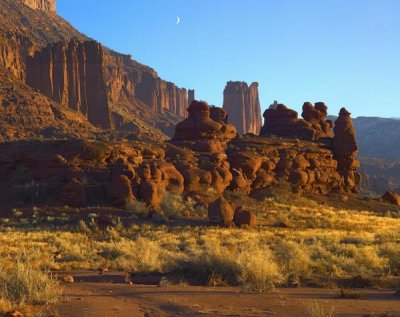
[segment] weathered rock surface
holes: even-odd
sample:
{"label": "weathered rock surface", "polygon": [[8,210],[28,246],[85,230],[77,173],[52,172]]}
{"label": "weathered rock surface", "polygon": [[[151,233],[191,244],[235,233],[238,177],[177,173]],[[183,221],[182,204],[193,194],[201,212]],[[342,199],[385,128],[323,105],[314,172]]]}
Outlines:
{"label": "weathered rock surface", "polygon": [[397,193],[393,191],[387,191],[382,197],[383,200],[395,205],[400,206],[400,195]]}
{"label": "weathered rock surface", "polygon": [[230,227],[234,226],[233,220],[234,216],[234,209],[231,203],[228,202],[224,197],[220,197],[209,205],[208,210],[208,218],[211,224],[221,226]]}
{"label": "weathered rock surface", "polygon": [[344,107],[340,111],[339,116],[335,123],[334,129],[333,148],[335,158],[338,162],[338,170],[344,178],[345,185],[347,189],[355,191],[357,190],[358,186],[361,182],[361,175],[355,172],[360,166],[359,162],[357,159],[358,147],[356,141],[356,135],[349,112]]}
{"label": "weathered rock surface", "polygon": [[308,102],[303,105],[302,119],[298,119],[298,113],[282,104],[279,104],[272,106],[264,112],[264,125],[261,130],[260,135],[269,136],[274,136],[294,138],[298,138],[304,140],[313,141],[325,138],[332,138],[332,121],[325,121],[327,114],[327,108],[325,104],[321,102],[315,104],[315,106]]}
{"label": "weathered rock surface", "polygon": [[[161,132],[167,133],[172,136],[175,124],[186,116],[187,102],[187,93],[185,89],[178,88],[172,83],[162,80],[154,70],[133,60],[127,55],[123,55],[103,47],[103,64],[106,65],[103,75],[105,79],[106,93],[108,103],[116,122],[115,126],[118,131],[128,131],[143,135],[144,138],[161,139],[166,137]],[[25,62],[28,57],[54,43],[61,42],[67,47],[72,39],[79,42],[88,42],[89,38],[77,31],[66,21],[55,14],[48,14],[47,8],[52,9],[52,1],[26,0],[27,6],[20,0],[1,0],[0,5],[0,66],[6,68],[10,73],[21,81],[25,81],[26,67]],[[68,69],[70,76],[75,77],[76,68]],[[16,126],[16,128],[25,134],[25,126]],[[56,96],[56,99],[52,100],[61,100],[60,96]],[[31,105],[36,106],[35,101],[31,101]],[[98,99],[103,99],[101,92]],[[49,8],[45,3],[50,2]],[[34,130],[39,135],[40,131]],[[39,120],[37,117],[31,120]],[[60,70],[58,66],[56,72]],[[68,86],[74,87],[74,84]],[[34,10],[28,6],[32,6]]]}
{"label": "weathered rock surface", "polygon": [[[21,1],[32,9],[36,9],[44,11],[53,12],[55,13],[56,11],[56,1],[54,0],[23,0]],[[18,1],[20,0],[16,0]]]}
{"label": "weathered rock surface", "polygon": [[[192,149],[196,151],[220,154],[224,153],[224,149],[226,148],[226,142],[236,137],[236,128],[231,124],[227,123],[227,116],[224,110],[219,108],[210,108],[206,102],[194,100],[188,109],[189,114],[188,118],[181,122],[176,126],[175,133],[171,143]],[[214,120],[211,118],[212,113]]]}
{"label": "weathered rock surface", "polygon": [[49,46],[28,58],[26,64],[26,81],[28,85],[39,90],[43,94],[59,103],[67,106],[82,113],[88,118],[89,122],[104,129],[112,129],[113,127],[111,112],[106,91],[105,71],[104,54],[102,46],[98,43],[93,41],[80,42],[72,39],[67,45],[61,42]]}
{"label": "weathered rock surface", "polygon": [[224,92],[223,108],[227,113],[229,117],[229,121],[237,128],[237,132],[241,135],[247,133],[258,134],[261,128],[262,122],[261,113],[261,109],[258,92],[258,83],[253,83],[249,86],[244,82],[233,82],[231,81],[227,83]]}
{"label": "weathered rock surface", "polygon": [[235,209],[233,221],[235,225],[238,227],[244,226],[255,227],[257,218],[255,214],[253,212],[246,210],[243,209],[243,207],[239,207]]}

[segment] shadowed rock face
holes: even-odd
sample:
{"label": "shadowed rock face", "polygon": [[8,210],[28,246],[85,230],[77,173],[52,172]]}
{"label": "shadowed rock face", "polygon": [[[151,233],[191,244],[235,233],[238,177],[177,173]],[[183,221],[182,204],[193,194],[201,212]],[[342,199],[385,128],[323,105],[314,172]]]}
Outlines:
{"label": "shadowed rock face", "polygon": [[22,0],[22,2],[28,6],[33,9],[44,10],[42,11],[56,12],[56,1],[54,0]]}
{"label": "shadowed rock face", "polygon": [[[206,102],[194,100],[188,109],[189,117],[176,126],[175,133],[173,140],[197,140],[206,139],[224,141],[232,139],[236,136],[236,130],[234,126],[227,123],[227,114],[223,109],[214,107],[215,108],[210,108]],[[214,116],[211,118],[211,113]]]}
{"label": "shadowed rock face", "polygon": [[356,141],[356,135],[350,114],[344,107],[340,111],[338,119],[335,121],[333,145],[333,149],[335,158],[338,162],[338,170],[344,178],[346,188],[353,189],[361,182],[361,176],[355,172],[361,165],[357,159],[358,147]]}
{"label": "shadowed rock face", "polygon": [[105,74],[104,55],[102,46],[98,43],[93,41],[80,42],[72,39],[68,44],[62,43],[58,43],[48,46],[42,50],[37,52],[32,56],[27,58],[26,67],[26,80],[28,85],[39,90],[43,94],[61,104],[66,105],[70,108],[79,111],[87,117],[90,123],[101,127],[105,129],[109,129],[113,128],[111,113],[108,101]]}
{"label": "shadowed rock face", "polygon": [[302,119],[298,119],[298,113],[282,104],[278,104],[271,107],[264,112],[264,125],[261,130],[260,135],[270,136],[273,135],[282,137],[297,138],[305,140],[313,141],[324,138],[332,138],[332,122],[325,120],[327,115],[327,107],[324,103],[320,102],[314,105],[306,101],[303,106]]}
{"label": "shadowed rock face", "polygon": [[258,83],[253,83],[249,86],[244,82],[233,82],[231,81],[227,83],[224,92],[224,97],[223,108],[228,114],[230,122],[235,125],[239,134],[251,133],[258,134],[262,125],[261,110],[258,92]]}

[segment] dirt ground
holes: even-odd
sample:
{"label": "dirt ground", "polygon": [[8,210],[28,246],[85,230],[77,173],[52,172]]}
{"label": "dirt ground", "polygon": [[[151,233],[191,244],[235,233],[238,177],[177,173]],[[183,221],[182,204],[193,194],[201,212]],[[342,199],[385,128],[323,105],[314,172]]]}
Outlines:
{"label": "dirt ground", "polygon": [[362,290],[351,290],[352,294],[356,294],[357,299],[345,299],[339,298],[340,290],[311,288],[278,288],[271,294],[247,294],[241,293],[239,287],[217,287],[191,286],[183,284],[161,287],[156,285],[158,278],[145,278],[131,285],[125,283],[123,273],[107,273],[100,275],[95,272],[69,272],[75,279],[75,284],[63,284],[64,299],[52,309],[58,317],[109,317],[113,316],[124,317],[142,316],[147,317],[182,316],[312,316],[309,311],[312,307],[324,309],[326,314],[333,308],[337,316],[400,316],[400,298],[393,296],[393,290],[376,289]]}

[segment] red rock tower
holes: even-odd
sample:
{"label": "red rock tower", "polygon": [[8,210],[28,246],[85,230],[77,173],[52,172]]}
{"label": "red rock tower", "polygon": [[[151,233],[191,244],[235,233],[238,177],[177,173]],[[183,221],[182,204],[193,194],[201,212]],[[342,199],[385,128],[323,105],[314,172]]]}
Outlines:
{"label": "red rock tower", "polygon": [[235,125],[239,134],[251,133],[258,134],[261,128],[262,123],[261,110],[258,91],[258,83],[254,82],[249,86],[244,82],[237,82],[229,81],[226,86],[224,92],[224,96],[223,109],[227,112],[230,122]]}
{"label": "red rock tower", "polygon": [[195,90],[193,90],[189,89],[188,92],[188,105],[190,106],[193,100],[194,101],[195,99]]}

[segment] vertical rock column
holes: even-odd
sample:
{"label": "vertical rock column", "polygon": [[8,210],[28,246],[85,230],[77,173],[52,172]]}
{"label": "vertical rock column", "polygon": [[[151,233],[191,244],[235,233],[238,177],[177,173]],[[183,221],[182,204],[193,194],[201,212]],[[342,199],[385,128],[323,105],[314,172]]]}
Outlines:
{"label": "vertical rock column", "polygon": [[87,117],[89,122],[104,129],[112,129],[113,125],[110,107],[108,101],[105,73],[104,54],[102,46],[95,41],[79,42],[75,40],[71,40],[68,44],[64,43],[57,43],[49,46],[27,58],[26,67],[26,81],[28,85],[39,90],[43,94],[57,102],[75,110],[79,111]]}
{"label": "vertical rock column", "polygon": [[334,130],[333,149],[335,159],[338,161],[338,171],[343,177],[346,190],[350,190],[356,192],[358,191],[358,186],[361,181],[361,175],[355,172],[359,167],[359,162],[357,159],[358,147],[356,141],[356,133],[349,113],[344,107],[340,111],[338,119],[335,122]]}
{"label": "vertical rock column", "polygon": [[231,81],[227,83],[224,92],[224,96],[223,109],[228,113],[229,119],[237,128],[239,134],[251,133],[258,134],[261,128],[262,121],[261,113],[261,109],[258,92],[258,83],[253,83],[249,86],[244,82],[233,82]]}

